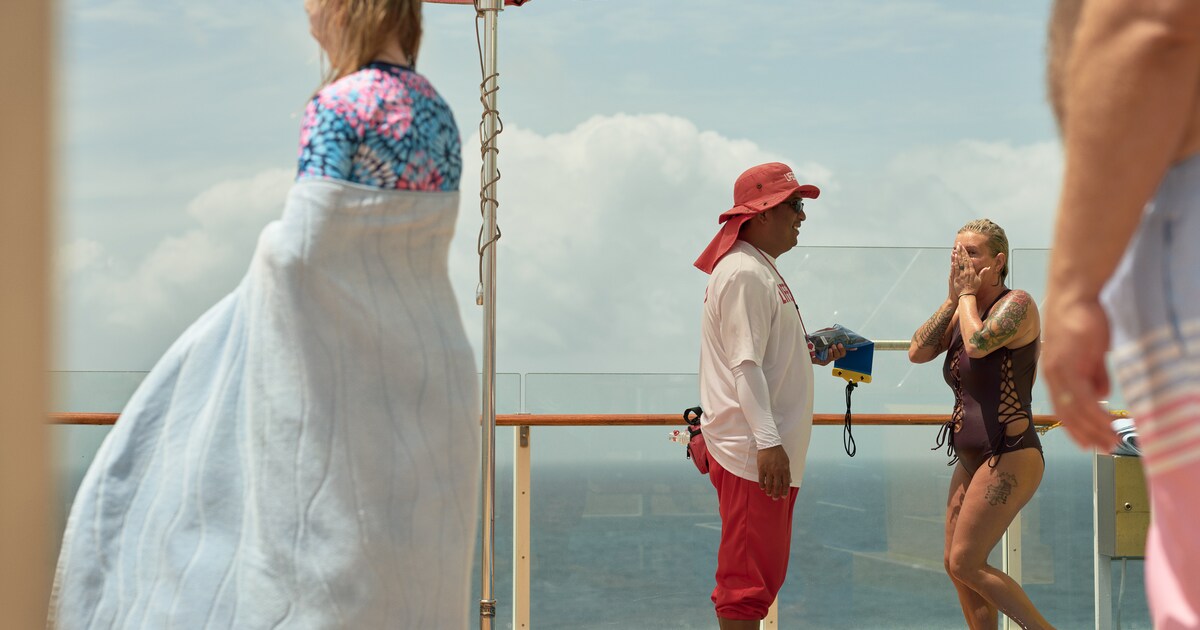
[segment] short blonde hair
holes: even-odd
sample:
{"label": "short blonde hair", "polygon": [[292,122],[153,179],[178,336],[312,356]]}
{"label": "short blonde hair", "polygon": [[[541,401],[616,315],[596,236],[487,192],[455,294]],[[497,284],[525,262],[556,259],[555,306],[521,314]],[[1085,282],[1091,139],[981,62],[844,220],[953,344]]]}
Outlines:
{"label": "short blonde hair", "polygon": [[1000,272],[1000,277],[1002,282],[1007,278],[1008,266],[1010,256],[1009,249],[1009,243],[1005,231],[997,224],[986,218],[981,218],[969,222],[959,230],[958,234],[969,232],[984,235],[987,239],[987,243],[994,256],[1001,253],[1005,255],[1004,265]]}
{"label": "short blonde hair", "polygon": [[328,16],[328,28],[332,36],[328,53],[330,66],[324,77],[325,83],[329,83],[354,72],[375,58],[385,46],[390,38],[396,38],[411,64],[415,63],[422,35],[422,0],[315,0]]}

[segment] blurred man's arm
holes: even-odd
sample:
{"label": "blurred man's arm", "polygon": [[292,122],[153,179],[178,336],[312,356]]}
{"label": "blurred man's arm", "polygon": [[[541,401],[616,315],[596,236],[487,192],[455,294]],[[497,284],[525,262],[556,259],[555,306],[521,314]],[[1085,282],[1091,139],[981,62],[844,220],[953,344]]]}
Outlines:
{"label": "blurred man's arm", "polygon": [[1070,296],[1094,297],[1111,275],[1138,222],[1143,206],[1151,197],[1170,164],[1181,159],[1185,135],[1196,112],[1196,93],[1200,77],[1200,3],[1193,0],[1145,1],[1137,0],[1086,0],[1067,61],[1063,84],[1063,127],[1066,163],[1052,258],[1051,281]]}
{"label": "blurred man's arm", "polygon": [[1193,0],[1085,0],[1064,64],[1058,92],[1066,161],[1051,256],[1045,313],[1043,369],[1056,411],[1073,438],[1083,446],[1110,447],[1117,441],[1109,426],[1110,418],[1096,401],[1108,393],[1108,380],[1103,361],[1108,345],[1108,322],[1099,303],[1099,292],[1113,272],[1135,230],[1146,202],[1150,199],[1170,165],[1195,151],[1192,131],[1200,72],[1200,2]]}

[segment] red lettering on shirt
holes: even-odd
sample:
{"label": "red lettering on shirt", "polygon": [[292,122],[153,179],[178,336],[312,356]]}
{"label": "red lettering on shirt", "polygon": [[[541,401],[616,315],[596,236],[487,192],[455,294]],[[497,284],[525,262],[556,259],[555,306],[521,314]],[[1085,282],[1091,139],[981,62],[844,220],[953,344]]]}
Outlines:
{"label": "red lettering on shirt", "polygon": [[781,299],[784,304],[795,301],[789,289],[786,284],[781,283],[777,286]]}

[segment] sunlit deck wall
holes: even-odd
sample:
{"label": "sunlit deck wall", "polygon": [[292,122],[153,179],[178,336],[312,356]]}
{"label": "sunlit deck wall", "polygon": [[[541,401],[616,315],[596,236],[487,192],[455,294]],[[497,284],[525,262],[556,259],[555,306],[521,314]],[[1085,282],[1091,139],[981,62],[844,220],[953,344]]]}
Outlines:
{"label": "sunlit deck wall", "polygon": [[36,628],[44,625],[49,575],[49,543],[48,515],[50,484],[46,471],[49,448],[48,433],[43,421],[48,399],[48,378],[50,251],[52,216],[50,187],[53,38],[52,20],[53,4],[38,0],[5,0],[0,3],[0,93],[4,107],[0,119],[0,349],[0,398],[4,405],[0,417],[0,618],[5,628]]}
{"label": "sunlit deck wall", "polygon": [[[532,427],[531,627],[537,628],[712,628],[710,601],[718,531],[715,493],[684,457],[682,446],[667,440],[667,427]],[[937,427],[857,427],[858,454],[852,459],[843,452],[841,427],[817,427],[796,512],[790,573],[779,602],[780,627],[846,628],[958,628],[963,626],[954,592],[942,570],[942,516],[950,474],[945,453],[932,451]],[[812,300],[804,315],[814,327],[838,322],[874,339],[905,339],[943,297],[946,249],[802,248],[788,256],[786,274],[811,295],[837,295],[837,300]],[[1058,628],[1093,628],[1092,520],[1091,460],[1058,429],[1043,436],[1047,466],[1042,488],[1023,512],[1021,544],[1022,579],[1032,599]],[[686,374],[502,374],[498,379],[498,414],[677,413],[697,403],[696,375]],[[941,363],[912,367],[901,352],[876,353],[873,383],[860,386],[854,395],[855,413],[949,413],[951,396],[941,377]],[[496,592],[499,596],[498,627],[505,627],[511,617],[513,428],[498,429]],[[118,411],[143,374],[137,373],[60,373],[58,411]],[[60,518],[106,427],[55,427]],[[1113,599],[1123,628],[1149,628],[1139,561],[1128,561],[1123,596],[1119,597],[1122,565],[1113,563]],[[1046,254],[1043,250],[1014,250],[1010,285],[1025,288],[1041,301]],[[835,414],[844,412],[844,381],[818,371],[816,411]],[[1034,392],[1034,413],[1050,413],[1040,384]]]}

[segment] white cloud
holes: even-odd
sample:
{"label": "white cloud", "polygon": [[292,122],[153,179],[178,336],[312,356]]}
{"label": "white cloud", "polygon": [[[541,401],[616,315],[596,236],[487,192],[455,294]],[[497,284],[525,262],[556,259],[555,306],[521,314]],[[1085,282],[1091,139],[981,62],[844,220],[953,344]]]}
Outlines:
{"label": "white cloud", "polygon": [[132,265],[114,264],[112,255],[101,242],[82,238],[63,248],[60,267],[67,275],[68,335],[87,340],[84,356],[116,356],[123,367],[144,368],[193,319],[235,286],[245,269],[261,227],[280,214],[287,189],[294,175],[290,170],[272,169],[248,178],[218,183],[196,197],[184,211],[194,219],[194,226],[180,233],[164,235],[144,258]]}
{"label": "white cloud", "polygon": [[103,264],[104,252],[103,246],[95,240],[84,238],[79,238],[60,247],[58,255],[58,275],[67,276],[95,268],[98,264]]}
{"label": "white cloud", "polygon": [[[893,158],[873,182],[859,182],[847,186],[846,206],[839,200],[829,200],[840,217],[861,217],[887,229],[859,230],[854,238],[836,239],[845,244],[896,246],[946,247],[953,241],[954,232],[969,220],[987,216],[1006,228],[1013,248],[1048,248],[1062,167],[1061,153],[1056,142],[1042,142],[1019,146],[1004,142],[984,142],[964,140],[947,145],[923,147],[907,151]],[[827,225],[818,225],[818,229],[825,231]]]}
{"label": "white cloud", "polygon": [[261,226],[263,222],[279,214],[283,198],[294,177],[294,171],[286,169],[268,169],[248,178],[221,182],[204,191],[188,204],[186,212],[197,220],[203,230],[211,234],[238,232]]}
{"label": "white cloud", "polygon": [[[810,156],[780,156],[749,142],[701,130],[685,119],[667,115],[595,116],[567,133],[542,135],[511,126],[501,137],[500,211],[498,361],[502,369],[514,371],[693,371],[699,307],[706,277],[690,265],[717,229],[716,216],[729,207],[733,180],[747,166],[777,159],[793,164],[802,179],[822,186],[822,198],[813,202],[801,238],[801,245],[855,247],[946,247],[965,221],[986,214],[1006,227],[1016,247],[1044,247],[1057,184],[1059,157],[1053,142],[1025,146],[965,141],[946,146],[918,148],[895,157],[884,173],[839,177]],[[884,270],[865,264],[840,271],[839,300],[814,299],[822,316],[845,322],[866,321],[872,313],[877,327],[898,323],[885,312],[881,317],[879,300],[890,291],[897,302],[911,297],[910,284],[925,285],[926,266],[906,263],[915,253],[901,253],[895,262],[878,250],[865,250],[854,258],[888,259]],[[477,260],[473,248],[479,222],[474,182],[478,167],[478,140],[469,145],[463,207],[453,265],[472,337],[478,344],[480,311],[473,303]],[[781,258],[784,270],[825,286],[823,262],[834,256],[817,254]],[[915,276],[900,279],[906,269]],[[941,288],[940,278],[928,283]]]}
{"label": "white cloud", "polygon": [[[594,116],[567,133],[543,135],[510,126],[501,137],[500,227],[504,233],[498,252],[498,359],[501,369],[513,371],[693,371],[698,317],[706,276],[690,265],[718,228],[717,216],[732,205],[732,182],[748,165],[777,160],[791,163],[800,179],[820,185],[826,192],[840,189],[831,171],[818,162],[773,154],[751,142],[701,130],[688,120],[672,115]],[[452,264],[456,279],[470,284],[459,287],[471,337],[479,344],[481,312],[473,303],[478,264],[472,245],[479,223],[476,193],[472,192],[479,163],[477,138],[468,143],[463,209]]]}
{"label": "white cloud", "polygon": [[[1021,146],[970,141],[914,149],[894,157],[882,174],[836,174],[815,156],[775,154],[750,141],[703,130],[681,117],[657,114],[594,116],[564,134],[540,134],[511,125],[500,137],[500,206],[498,366],[502,371],[690,372],[695,369],[699,313],[706,278],[690,264],[717,230],[716,216],[731,205],[732,182],[748,165],[777,160],[792,164],[800,179],[822,186],[822,197],[811,203],[801,246],[947,247],[958,227],[971,218],[988,215],[1007,229],[1015,247],[1044,246],[1060,168],[1057,148],[1052,142]],[[293,172],[280,168],[212,186],[185,206],[194,227],[166,236],[141,261],[123,268],[102,263],[110,257],[98,239],[74,242],[63,257],[71,276],[70,310],[78,315],[71,334],[102,340],[86,353],[137,348],[133,367],[146,367],[189,322],[233,287],[247,266],[259,229],[279,213]],[[939,264],[906,252],[809,250],[781,258],[780,268],[807,297],[806,314],[816,328],[836,321],[853,326],[865,324],[890,338],[919,324],[924,301],[916,299],[915,312],[894,305],[913,301],[915,287],[945,290]],[[461,212],[451,254],[451,272],[472,340],[479,345],[481,310],[476,306],[479,150],[477,137],[466,141]]]}

